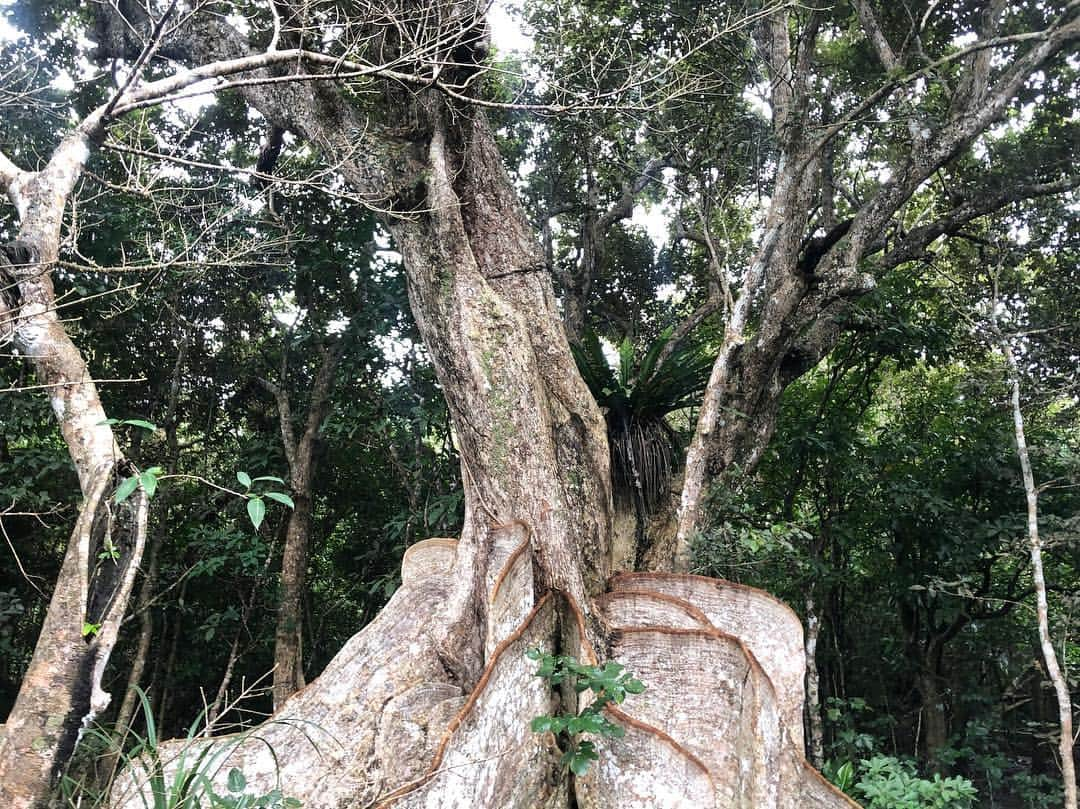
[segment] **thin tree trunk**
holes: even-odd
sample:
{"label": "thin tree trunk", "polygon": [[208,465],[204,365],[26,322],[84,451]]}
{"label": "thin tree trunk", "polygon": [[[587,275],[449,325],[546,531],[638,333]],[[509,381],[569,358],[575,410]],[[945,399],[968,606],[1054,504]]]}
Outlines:
{"label": "thin tree trunk", "polygon": [[[138,698],[138,688],[148,660],[153,633],[153,613],[151,608],[158,583],[159,556],[169,522],[169,510],[173,497],[171,488],[161,493],[157,507],[160,520],[150,539],[146,553],[147,566],[145,575],[136,600],[135,612],[138,616],[140,629],[136,649],[115,726],[118,747],[105,768],[105,773],[112,773],[120,758],[120,752],[130,729]],[[167,396],[163,422],[169,454],[165,467],[168,475],[176,471],[179,453],[176,413],[181,383],[181,372],[184,366],[188,343],[186,335],[181,338]]]}
{"label": "thin tree trunk", "polygon": [[1013,352],[1006,338],[999,333],[999,342],[1007,363],[1017,452],[1020,464],[1027,507],[1027,529],[1033,581],[1035,591],[1039,641],[1048,676],[1053,685],[1057,700],[1059,724],[1059,749],[1063,782],[1065,809],[1077,809],[1078,793],[1073,751],[1073,729],[1071,696],[1059,663],[1050,633],[1047,591],[1042,558],[1042,548],[1038,525],[1038,493],[1029,457],[1020,398],[1020,376]]}
{"label": "thin tree trunk", "polygon": [[135,654],[132,661],[122,702],[118,711],[115,727],[117,748],[110,757],[104,769],[104,773],[113,773],[117,764],[121,759],[120,752],[131,729],[131,724],[138,699],[138,688],[149,657],[153,632],[153,612],[151,608],[153,596],[157,588],[158,578],[158,556],[165,532],[160,528],[153,534],[147,554],[148,560],[148,568],[136,601],[135,610],[138,615],[140,629]]}
{"label": "thin tree trunk", "polygon": [[816,651],[820,629],[820,620],[812,591],[807,597],[805,605],[806,613],[805,647],[806,663],[806,711],[810,742],[809,759],[814,766],[820,768],[824,762],[824,731],[821,711],[819,674]]}
{"label": "thin tree trunk", "polygon": [[[169,645],[169,651],[165,661],[162,677],[162,681],[157,709],[157,725],[160,730],[164,730],[168,716],[168,712],[170,705],[171,691],[177,656],[182,635],[182,624],[183,614],[182,609],[178,609],[176,618],[173,624],[173,633]],[[180,587],[177,597],[178,604],[183,605],[190,577],[185,577]]]}
{"label": "thin tree trunk", "polygon": [[94,113],[62,141],[40,172],[22,172],[4,158],[0,163],[0,180],[19,213],[18,240],[4,246],[0,258],[0,333],[6,332],[35,369],[36,381],[48,390],[53,409],[76,470],[84,498],[38,642],[0,740],[0,805],[20,809],[46,805],[59,773],[74,749],[79,731],[109,704],[109,695],[101,688],[101,678],[116,640],[144,548],[148,501],[141,489],[122,504],[109,504],[111,494],[120,477],[134,473],[117,445],[86,362],[56,314],[51,271],[57,260],[65,208],[88,156],[90,142],[101,133],[101,113]]}
{"label": "thin tree trunk", "polygon": [[239,641],[244,628],[243,620],[238,626],[229,650],[226,667],[213,701],[208,707],[204,735],[210,735],[216,725],[225,701],[239,655]]}
{"label": "thin tree trunk", "polygon": [[281,427],[282,439],[289,465],[294,507],[289,515],[285,541],[282,553],[281,593],[275,634],[274,667],[272,694],[274,709],[280,708],[287,698],[305,685],[303,670],[303,631],[302,606],[306,585],[307,564],[311,540],[313,489],[316,471],[318,434],[329,407],[335,373],[343,352],[343,344],[339,344],[332,349],[324,352],[309,400],[305,430],[297,442],[292,425],[292,414],[285,383],[286,364],[282,362],[282,378],[277,386],[263,379],[263,384],[275,396]]}
{"label": "thin tree trunk", "polygon": [[303,641],[302,603],[306,581],[306,573],[312,521],[310,489],[302,494],[294,490],[294,508],[290,516],[282,558],[281,598],[278,610],[275,638],[273,688],[273,704],[276,710],[288,697],[305,685],[303,670]]}

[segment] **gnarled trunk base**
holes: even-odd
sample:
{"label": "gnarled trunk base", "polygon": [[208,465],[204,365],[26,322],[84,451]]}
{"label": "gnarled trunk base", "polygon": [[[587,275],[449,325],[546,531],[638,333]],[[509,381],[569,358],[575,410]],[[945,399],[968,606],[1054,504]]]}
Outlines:
{"label": "gnarled trunk base", "polygon": [[[196,765],[205,744],[213,748],[200,762],[224,794],[227,771],[240,768],[253,795],[278,789],[312,809],[351,807],[534,809],[575,805],[582,807],[746,807],[750,809],[855,806],[805,763],[801,719],[804,664],[800,621],[785,606],[759,590],[701,577],[644,573],[618,576],[586,615],[567,595],[535,589],[529,530],[520,524],[494,529],[487,538],[490,564],[481,578],[488,590],[485,625],[470,628],[484,637],[485,668],[476,683],[455,683],[440,659],[440,627],[451,590],[466,578],[456,569],[454,540],[428,540],[410,548],[403,563],[403,585],[377,619],[348,643],[320,678],[290,698],[271,720],[249,735],[197,741],[193,747],[172,741],[161,750],[167,772]],[[609,628],[609,647],[602,656],[620,661],[648,685],[646,692],[607,712],[627,733],[618,739],[594,739],[601,758],[583,778],[562,771],[555,737],[530,731],[533,716],[567,711],[524,653],[533,646],[595,662],[599,656],[587,641],[586,623],[596,621]],[[149,763],[128,772],[114,792],[115,807],[141,806]]]}

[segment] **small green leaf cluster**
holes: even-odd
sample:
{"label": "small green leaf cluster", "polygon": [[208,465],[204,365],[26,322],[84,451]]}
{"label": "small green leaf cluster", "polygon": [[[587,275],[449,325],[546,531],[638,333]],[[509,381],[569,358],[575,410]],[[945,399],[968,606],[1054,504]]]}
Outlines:
{"label": "small green leaf cluster", "polygon": [[247,787],[247,779],[241,770],[234,767],[227,773],[227,781],[228,795],[220,795],[210,789],[207,794],[210,809],[298,809],[303,805],[300,801],[291,797],[284,797],[280,789],[275,789],[261,796],[255,796],[244,793]]}
{"label": "small green leaf cluster", "polygon": [[912,762],[890,756],[878,755],[858,763],[858,780],[856,780],[856,769],[851,762],[826,766],[825,775],[844,791],[857,796],[867,809],[971,809],[979,794],[970,781],[958,776],[945,778],[936,773],[930,778],[919,777]]}
{"label": "small green leaf cluster", "polygon": [[84,638],[90,638],[96,635],[102,629],[102,623],[85,622],[84,620],[81,630],[81,636]]}
{"label": "small green leaf cluster", "polygon": [[115,493],[115,502],[120,503],[127,499],[138,487],[142,487],[148,498],[152,498],[156,492],[160,476],[165,473],[161,466],[155,466],[124,479],[118,486]]}
{"label": "small green leaf cluster", "polygon": [[561,765],[580,777],[586,773],[592,761],[599,759],[593,742],[575,739],[579,734],[587,733],[605,737],[620,737],[624,735],[623,728],[611,722],[603,713],[604,707],[610,703],[621,704],[629,694],[641,694],[646,687],[620,664],[610,661],[602,667],[583,664],[571,656],[545,654],[540,649],[531,649],[525,655],[540,664],[535,675],[547,680],[553,685],[569,684],[577,695],[591,689],[595,696],[592,702],[576,714],[541,715],[533,719],[530,726],[534,733],[552,732],[560,741],[562,749]]}
{"label": "small green leaf cluster", "polygon": [[239,483],[244,486],[246,491],[244,495],[247,499],[247,509],[249,517],[256,531],[265,519],[266,509],[265,498],[281,503],[291,509],[295,507],[294,501],[286,493],[275,491],[265,491],[257,494],[252,492],[253,485],[259,482],[271,482],[284,485],[284,481],[280,477],[270,476],[262,476],[251,478],[247,472],[239,471],[235,475]]}

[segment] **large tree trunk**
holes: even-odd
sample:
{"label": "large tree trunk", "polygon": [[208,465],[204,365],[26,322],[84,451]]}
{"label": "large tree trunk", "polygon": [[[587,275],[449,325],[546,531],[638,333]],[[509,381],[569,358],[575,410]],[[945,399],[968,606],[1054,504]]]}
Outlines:
{"label": "large tree trunk", "polygon": [[[270,722],[250,735],[211,741],[219,755],[212,766],[222,775],[234,766],[243,770],[253,795],[279,788],[313,809],[343,805],[518,808],[555,807],[775,807],[854,806],[809,768],[801,754],[801,643],[798,621],[790,611],[760,591],[703,578],[660,574],[631,574],[614,579],[610,593],[594,602],[594,615],[602,615],[613,629],[606,655],[625,662],[650,688],[608,714],[627,731],[624,738],[597,740],[600,760],[584,778],[572,778],[558,767],[554,738],[529,731],[529,718],[556,710],[562,697],[533,674],[524,651],[533,647],[573,654],[585,662],[598,659],[587,639],[586,618],[566,596],[550,593],[538,597],[528,528],[516,524],[486,532],[492,559],[503,560],[497,575],[485,575],[490,588],[485,668],[471,689],[453,681],[439,659],[430,625],[445,619],[450,596],[460,580],[458,544],[451,540],[428,540],[412,547],[403,562],[403,586],[376,620],[348,644],[318,680],[291,698]],[[135,769],[115,788],[115,805],[138,807],[147,772]],[[177,761],[175,742],[162,750],[163,761]],[[186,760],[194,762],[200,750],[188,748]]]}
{"label": "large tree trunk", "polygon": [[[316,681],[294,695],[254,735],[208,742],[222,752],[218,769],[241,768],[255,793],[279,787],[311,809],[342,806],[521,807],[800,807],[853,805],[810,769],[802,755],[803,650],[801,625],[792,612],[759,591],[695,577],[635,573],[610,580],[613,529],[605,424],[573,364],[537,243],[525,224],[484,116],[426,99],[427,132],[421,196],[408,216],[389,223],[404,257],[413,312],[446,394],[462,459],[466,514],[461,540],[427,540],[410,548],[403,562],[403,585],[376,620],[352,640]],[[561,768],[555,738],[529,730],[532,716],[579,706],[535,676],[524,652],[532,647],[572,654],[583,660],[618,659],[645,681],[650,690],[608,713],[627,733],[622,739],[596,740],[601,760],[585,777],[574,778]],[[114,793],[118,805],[135,806],[146,773],[135,769]]]}
{"label": "large tree trunk", "polygon": [[[404,258],[413,314],[448,401],[462,462],[466,514],[461,540],[430,540],[411,547],[403,563],[403,585],[380,616],[346,646],[319,680],[290,697],[257,736],[205,741],[229,757],[213,761],[222,773],[240,766],[254,790],[280,788],[312,809],[341,805],[506,807],[623,806],[809,807],[850,805],[802,759],[803,647],[801,625],[791,612],[757,591],[690,576],[635,574],[608,580],[613,567],[612,507],[604,423],[572,361],[541,252],[521,213],[484,116],[439,94],[439,83],[469,84],[484,39],[482,2],[447,0],[432,4],[369,4],[359,26],[392,56],[405,40],[421,46],[400,63],[432,81],[406,89],[382,86],[378,114],[365,115],[359,93],[346,97],[329,84],[260,83],[258,72],[240,90],[270,121],[317,145],[360,195],[379,203]],[[759,43],[772,69],[774,123],[781,152],[764,236],[730,320],[688,461],[678,536],[683,564],[708,480],[731,466],[753,464],[768,439],[783,386],[830,348],[837,332],[829,317],[872,284],[858,268],[886,223],[919,185],[997,117],[1032,71],[1080,34],[1080,23],[1062,21],[991,88],[976,82],[929,144],[913,143],[910,160],[852,218],[820,240],[806,240],[821,151],[844,121],[810,140],[816,13],[793,47],[786,6],[767,17]],[[602,760],[582,779],[560,770],[555,739],[530,732],[527,722],[565,699],[532,674],[523,653],[533,645],[589,659],[613,657],[626,663],[650,688],[609,715],[626,730],[625,738],[597,741]],[[176,33],[167,55],[197,64],[251,53],[247,41],[218,17]],[[99,31],[102,50],[122,55],[142,47],[127,18]],[[894,263],[935,238],[936,222],[890,252]],[[120,789],[140,787],[137,769]]]}

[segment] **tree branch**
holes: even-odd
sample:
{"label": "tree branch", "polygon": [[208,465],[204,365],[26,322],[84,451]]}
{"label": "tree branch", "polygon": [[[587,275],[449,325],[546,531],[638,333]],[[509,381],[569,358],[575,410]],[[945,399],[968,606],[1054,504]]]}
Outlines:
{"label": "tree branch", "polygon": [[265,378],[259,377],[258,381],[274,398],[278,412],[283,446],[291,477],[297,467],[297,442],[292,422],[291,407],[287,393],[280,385],[276,384]]}
{"label": "tree branch", "polygon": [[900,69],[901,63],[884,34],[873,10],[866,0],[856,0],[855,5],[861,25],[886,72],[892,72]]}
{"label": "tree branch", "polygon": [[[905,262],[921,258],[926,248],[942,235],[954,235],[961,227],[975,219],[992,213],[1014,202],[1064,193],[1080,187],[1080,174],[1056,181],[1009,186],[1003,181],[1003,188],[996,193],[984,193],[971,197],[944,216],[933,222],[913,229],[895,246],[883,256],[880,263],[883,269],[889,269]],[[884,248],[884,242],[876,242],[868,247],[867,255]]]}
{"label": "tree branch", "polygon": [[620,197],[599,219],[597,223],[597,228],[600,233],[604,233],[615,223],[632,216],[635,199],[642,191],[652,183],[661,181],[660,171],[664,168],[670,167],[671,163],[669,156],[651,158],[632,182],[625,184]]}
{"label": "tree branch", "polygon": [[21,169],[13,162],[0,150],[0,189],[11,198],[13,203],[15,203],[13,187],[19,179],[28,174]]}

